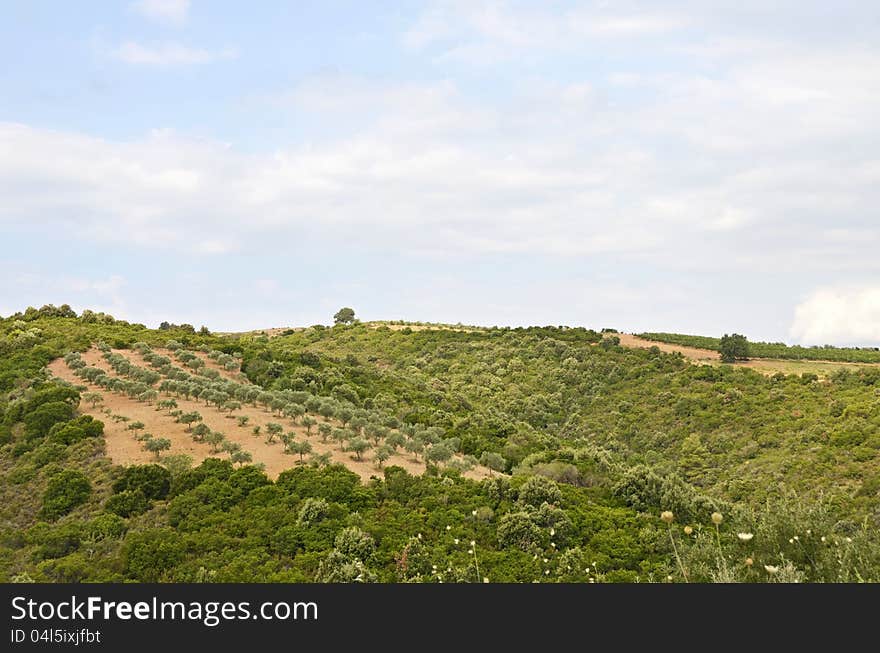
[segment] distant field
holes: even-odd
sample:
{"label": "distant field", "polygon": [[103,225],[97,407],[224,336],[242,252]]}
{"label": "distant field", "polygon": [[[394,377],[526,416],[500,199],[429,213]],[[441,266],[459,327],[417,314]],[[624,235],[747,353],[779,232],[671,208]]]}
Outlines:
{"label": "distant field", "polygon": [[[801,360],[753,357],[750,360],[736,363],[737,367],[747,367],[771,376],[777,373],[801,375],[812,373],[824,378],[841,369],[854,369],[879,363],[862,363],[839,361],[815,360]],[[680,353],[689,361],[700,364],[721,365],[720,354],[714,349],[674,343],[666,341],[647,339],[646,335],[676,336],[673,334],[645,334],[637,335],[619,333],[620,344],[627,347],[648,348],[655,346],[668,353]],[[718,340],[699,336],[681,336],[685,338],[691,338],[699,342]]]}
{"label": "distant field", "polygon": [[[790,346],[783,343],[749,342],[751,356],[755,358],[772,358],[772,359],[858,363],[880,363],[880,348],[842,348],[830,346],[816,346],[812,347]],[[642,339],[702,349],[720,351],[720,338],[680,334],[650,332],[638,334]]]}

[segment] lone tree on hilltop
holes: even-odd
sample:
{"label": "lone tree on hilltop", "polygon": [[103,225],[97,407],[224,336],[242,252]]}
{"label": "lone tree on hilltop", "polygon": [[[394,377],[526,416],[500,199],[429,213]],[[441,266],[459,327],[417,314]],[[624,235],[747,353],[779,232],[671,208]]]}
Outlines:
{"label": "lone tree on hilltop", "polygon": [[722,363],[733,363],[737,360],[747,360],[749,356],[749,343],[745,336],[735,333],[729,335],[725,333],[720,342],[720,350]]}
{"label": "lone tree on hilltop", "polygon": [[350,324],[354,322],[355,318],[355,313],[353,309],[348,307],[342,307],[333,317],[335,324]]}

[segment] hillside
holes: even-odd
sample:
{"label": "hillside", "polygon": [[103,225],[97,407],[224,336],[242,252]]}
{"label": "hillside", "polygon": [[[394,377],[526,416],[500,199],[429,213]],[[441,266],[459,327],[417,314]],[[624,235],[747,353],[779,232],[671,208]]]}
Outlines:
{"label": "hillside", "polygon": [[[856,363],[880,363],[880,347],[837,347],[829,345],[807,347],[801,346],[793,346],[782,343],[750,342],[750,355],[757,358]],[[721,338],[668,333],[640,333],[641,338],[662,343],[667,343],[720,352]]]}
{"label": "hillside", "polygon": [[[820,380],[798,374],[768,376],[741,366],[693,363],[658,348],[622,347],[612,335],[582,328],[538,327],[516,329],[368,324],[218,335],[177,327],[155,330],[90,313],[78,317],[52,306],[0,320],[0,557],[0,576],[43,580],[390,581],[696,581],[851,580],[880,578],[880,459],[880,367],[841,369]],[[164,438],[169,448],[145,449]]]}

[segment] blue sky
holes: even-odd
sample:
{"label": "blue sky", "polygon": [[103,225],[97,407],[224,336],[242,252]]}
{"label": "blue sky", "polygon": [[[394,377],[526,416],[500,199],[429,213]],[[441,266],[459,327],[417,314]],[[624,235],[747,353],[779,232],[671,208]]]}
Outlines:
{"label": "blue sky", "polygon": [[716,334],[733,331],[772,341],[880,345],[880,8],[875,2],[255,2],[163,0],[64,3],[2,1],[0,96],[0,315],[47,303],[89,307],[153,326],[165,319],[229,330],[329,322],[337,307],[351,305],[362,319],[400,319],[506,325],[560,324]]}

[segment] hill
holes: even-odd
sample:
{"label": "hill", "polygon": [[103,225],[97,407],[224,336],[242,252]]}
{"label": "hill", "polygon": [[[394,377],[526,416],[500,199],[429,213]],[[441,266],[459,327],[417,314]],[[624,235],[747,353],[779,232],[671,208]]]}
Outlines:
{"label": "hill", "polygon": [[[876,364],[880,363],[880,347],[837,347],[829,345],[807,347],[787,345],[783,343],[749,342],[751,357],[773,359]],[[643,333],[638,335],[645,340],[667,343],[720,352],[721,338],[668,333]]]}
{"label": "hill", "polygon": [[[90,313],[77,316],[53,306],[0,320],[0,575],[7,579],[66,581],[296,580],[543,581],[877,580],[880,567],[878,492],[880,488],[880,368],[841,369],[822,381],[804,375],[765,375],[739,366],[695,364],[658,348],[622,347],[613,335],[582,328],[409,328],[405,325],[361,324],[222,336],[177,326],[156,330]],[[283,453],[287,443],[309,443],[311,454]],[[144,432],[171,448],[146,452]],[[269,423],[282,426],[275,438],[266,437]],[[389,455],[383,462],[372,458],[381,446]]]}

